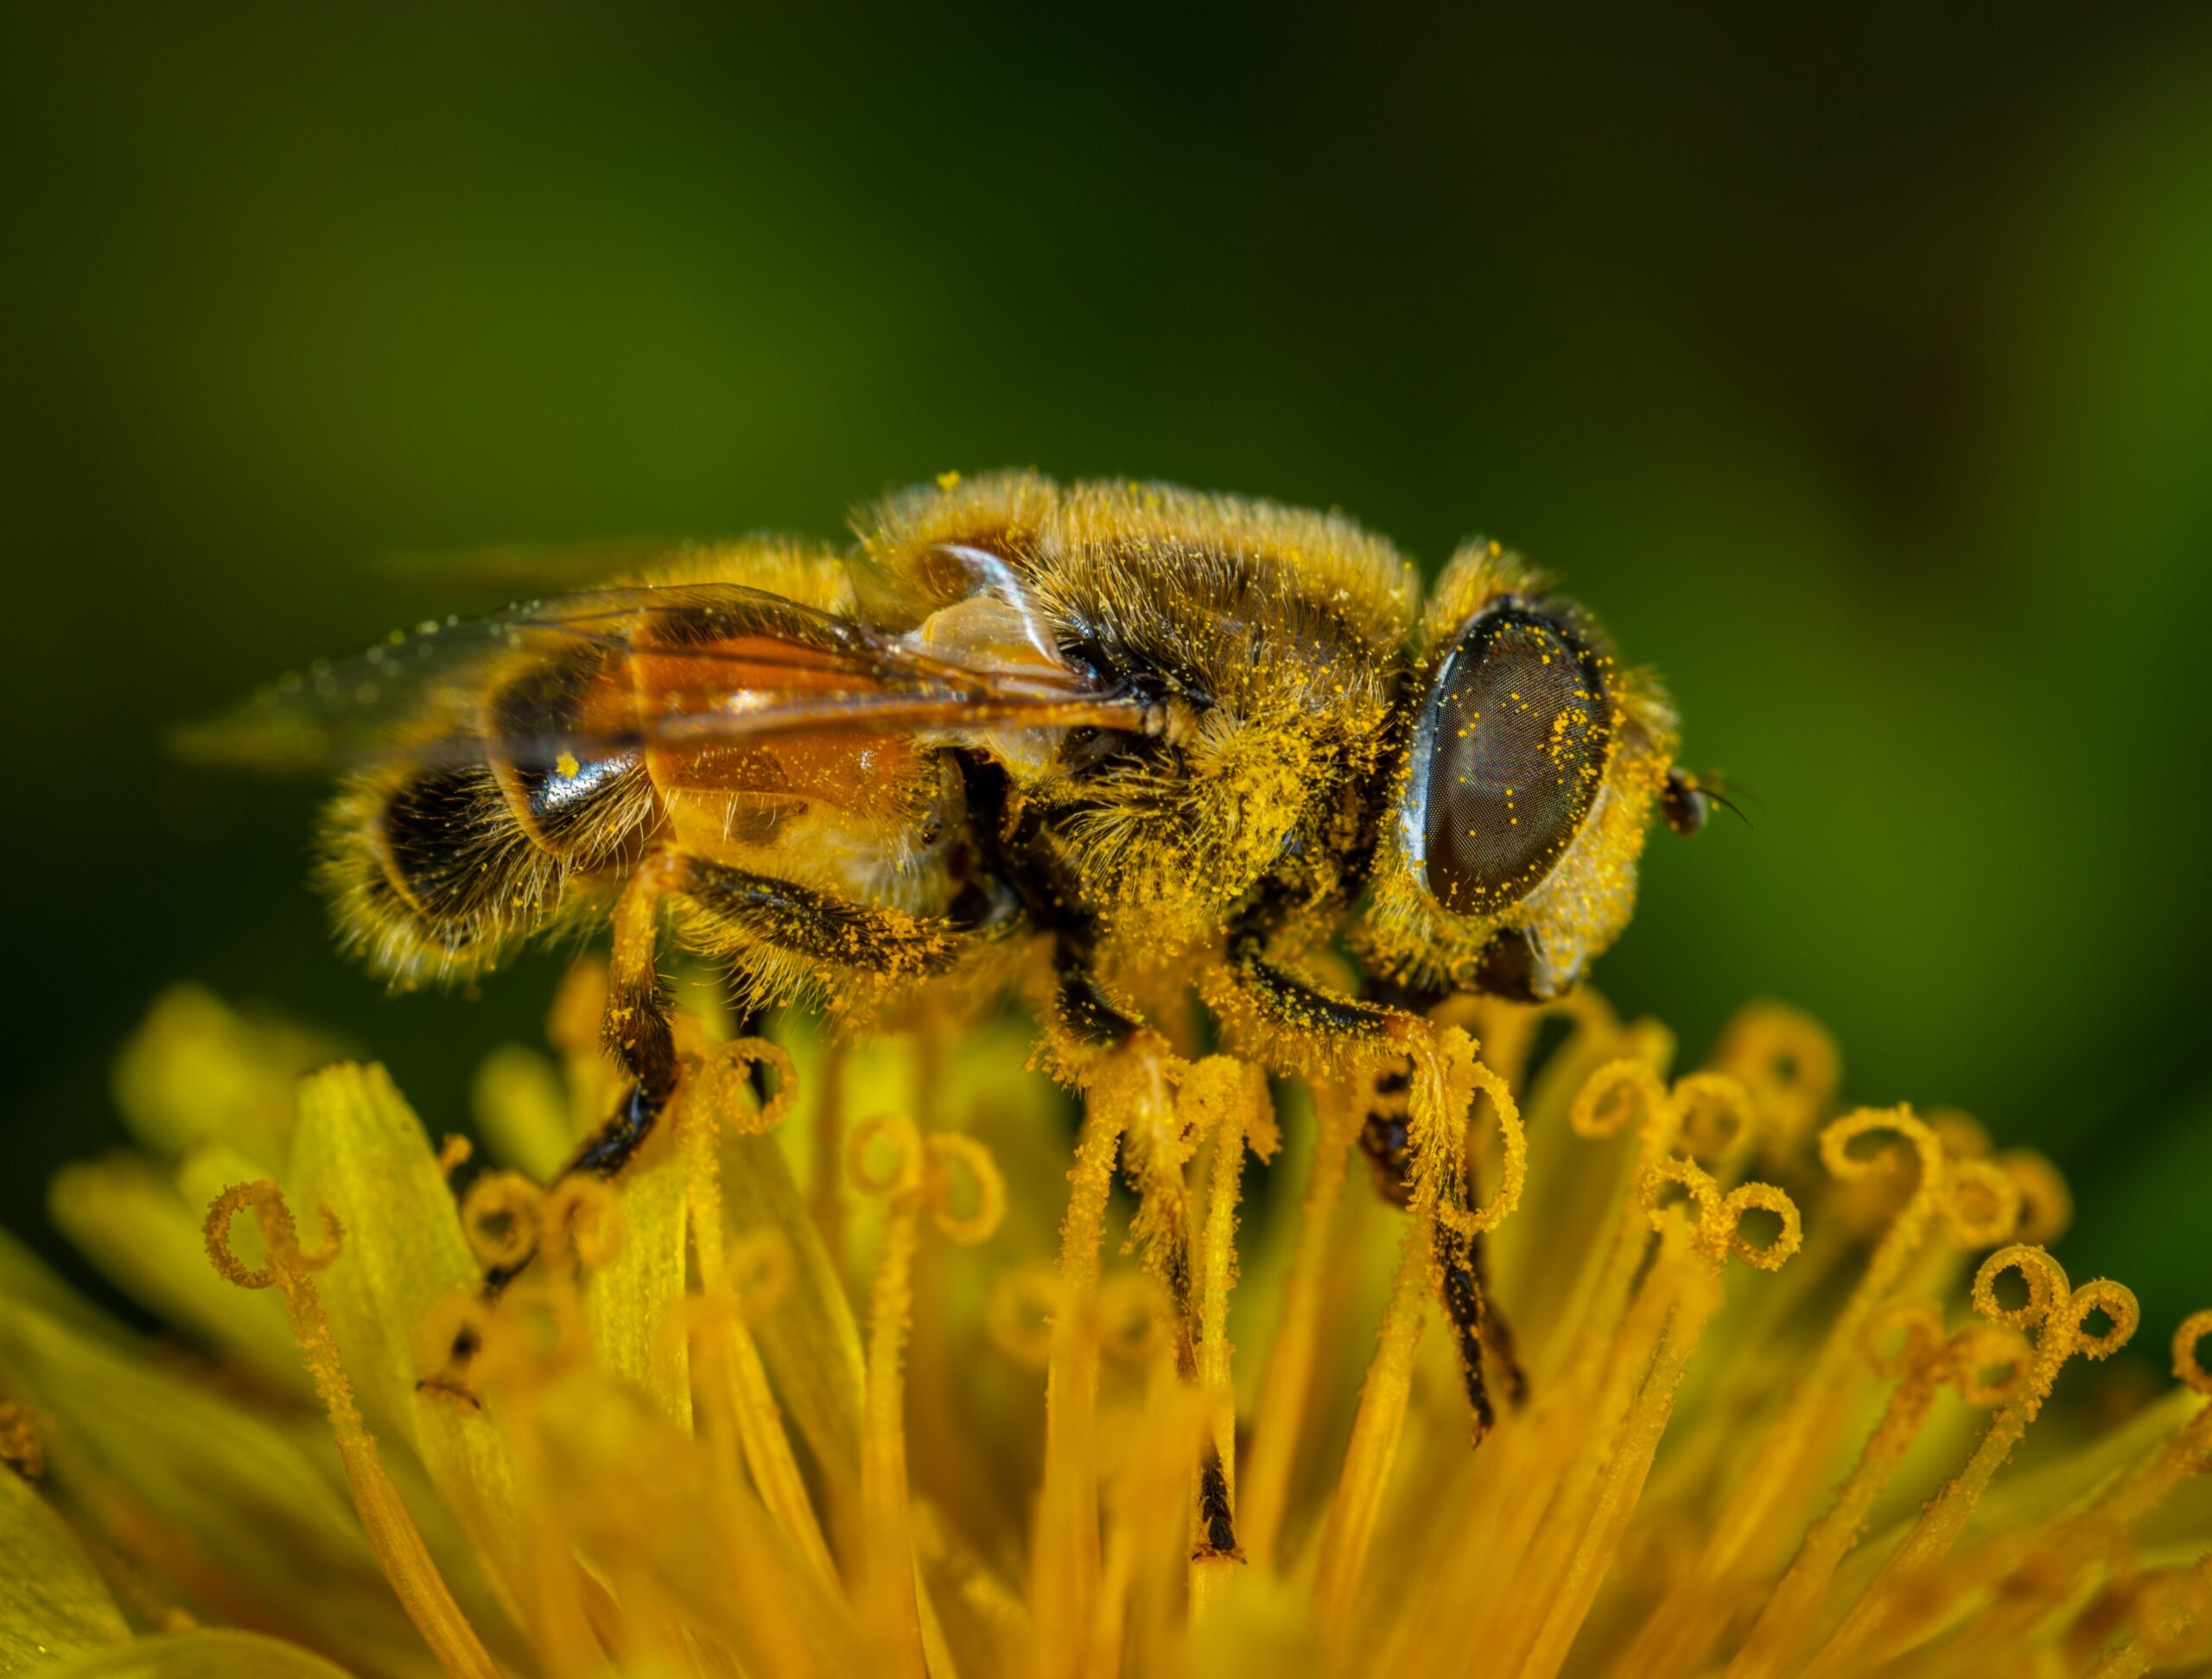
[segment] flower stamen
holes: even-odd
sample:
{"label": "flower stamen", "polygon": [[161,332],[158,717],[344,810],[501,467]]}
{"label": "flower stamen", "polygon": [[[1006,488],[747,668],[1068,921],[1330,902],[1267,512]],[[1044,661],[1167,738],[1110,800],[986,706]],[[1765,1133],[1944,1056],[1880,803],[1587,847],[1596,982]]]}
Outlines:
{"label": "flower stamen", "polygon": [[[333,1426],[353,1503],[374,1552],[403,1606],[436,1658],[453,1679],[498,1679],[498,1670],[459,1608],[380,1460],[377,1442],[363,1423],[311,1275],[336,1260],[342,1241],[342,1227],[328,1208],[318,1208],[325,1243],[313,1251],[302,1249],[295,1220],[276,1185],[266,1180],[232,1186],[213,1201],[203,1226],[207,1252],[218,1273],[241,1288],[278,1288],[302,1353]],[[251,1269],[238,1260],[231,1243],[231,1224],[238,1212],[251,1210],[268,1256],[264,1266]]]}

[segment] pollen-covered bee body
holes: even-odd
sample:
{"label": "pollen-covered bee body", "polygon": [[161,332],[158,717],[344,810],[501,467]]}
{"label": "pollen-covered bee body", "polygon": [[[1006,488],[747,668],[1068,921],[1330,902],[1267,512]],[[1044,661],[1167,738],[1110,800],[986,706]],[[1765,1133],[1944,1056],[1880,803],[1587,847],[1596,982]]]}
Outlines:
{"label": "pollen-covered bee body", "polygon": [[1281,906],[1326,904],[1338,918],[1354,890],[1384,755],[1390,748],[1406,639],[1418,599],[1414,569],[1384,543],[1344,518],[1144,484],[1058,487],[1024,475],[908,494],[892,502],[865,540],[871,558],[897,576],[942,579],[948,553],[1020,601],[1041,637],[1102,685],[1145,709],[1146,728],[1073,730],[1046,759],[1009,762],[1014,792],[1032,825],[1027,858],[1058,889],[1101,969],[1155,970],[1221,946],[1227,922],[1262,892]]}
{"label": "pollen-covered bee body", "polygon": [[1386,543],[1341,517],[1139,483],[1062,486],[1020,473],[908,491],[870,512],[850,552],[766,539],[686,550],[658,572],[470,625],[440,625],[276,696],[260,722],[306,721],[312,749],[359,762],[327,817],[323,871],[346,940],[398,983],[480,973],[532,935],[613,922],[620,962],[650,969],[656,927],[728,966],[747,1005],[808,997],[860,1022],[893,1020],[925,997],[979,1008],[1027,977],[1058,1066],[1081,1078],[1087,1055],[1138,1030],[1145,1006],[1194,989],[1236,1041],[1278,1065],[1315,1065],[1372,1049],[1395,1008],[1315,982],[1304,958],[1342,934],[1376,984],[1399,998],[1465,989],[1539,999],[1569,988],[1628,919],[1643,834],[1656,798],[1676,813],[1674,721],[1655,683],[1622,665],[1589,619],[1493,543],[1464,549],[1422,606],[1414,569]]}
{"label": "pollen-covered bee body", "polygon": [[[1590,619],[1493,543],[1464,548],[1422,606],[1412,567],[1346,518],[1140,483],[1071,487],[1017,473],[906,492],[868,514],[851,553],[763,540],[690,550],[653,574],[469,624],[429,625],[346,667],[321,669],[199,742],[228,756],[352,758],[357,766],[327,815],[322,871],[345,939],[400,984],[482,972],[533,935],[605,925],[612,931],[604,1041],[632,1084],[566,1171],[611,1174],[634,1154],[682,1077],[656,955],[668,936],[723,966],[741,1011],[798,999],[861,1027],[980,1010],[1026,985],[1053,1071],[1083,1083],[1125,1049],[1156,1055],[1147,1021],[1199,997],[1234,1048],[1280,1071],[1368,1071],[1380,1080],[1363,1141],[1395,1198],[1411,1202],[1413,1144],[1390,1064],[1420,1038],[1410,1012],[1458,989],[1537,1001],[1566,991],[1625,925],[1654,804],[1678,830],[1694,828],[1713,786],[1674,769],[1674,718],[1653,680],[1623,665]],[[1508,1332],[1483,1307],[1480,1243],[1452,1220],[1436,1225],[1433,1266],[1479,1434],[1492,1415],[1480,1366],[1492,1357],[1519,1388]],[[1234,1552],[1228,1483],[1218,1463],[1200,1478],[1205,1545]],[[1340,936],[1365,970],[1356,993],[1315,976],[1310,960]]]}

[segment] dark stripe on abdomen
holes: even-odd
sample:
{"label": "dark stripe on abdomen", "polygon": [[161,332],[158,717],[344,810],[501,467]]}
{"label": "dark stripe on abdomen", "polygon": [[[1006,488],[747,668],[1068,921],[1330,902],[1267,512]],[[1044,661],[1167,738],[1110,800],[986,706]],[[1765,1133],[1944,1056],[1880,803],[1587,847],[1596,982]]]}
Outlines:
{"label": "dark stripe on abdomen", "polygon": [[580,721],[587,702],[608,674],[609,656],[599,648],[586,648],[546,659],[518,674],[494,696],[486,708],[487,747],[516,805],[518,817],[535,842],[556,856],[588,868],[604,862],[626,840],[648,795],[641,744],[584,728]]}

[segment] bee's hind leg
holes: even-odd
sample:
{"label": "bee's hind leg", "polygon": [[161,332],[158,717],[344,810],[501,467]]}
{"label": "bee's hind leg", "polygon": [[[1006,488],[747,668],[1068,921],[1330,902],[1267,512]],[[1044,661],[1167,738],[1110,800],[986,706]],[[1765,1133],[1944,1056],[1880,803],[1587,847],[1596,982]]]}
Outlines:
{"label": "bee's hind leg", "polygon": [[648,857],[626,883],[615,911],[608,973],[608,995],[601,1027],[603,1048],[632,1080],[612,1115],[587,1137],[557,1173],[556,1180],[580,1173],[612,1178],[644,1144],[675,1090],[678,1072],[667,989],[658,974],[656,959],[658,925],[662,901],[685,881],[686,863],[672,853],[661,852]]}
{"label": "bee's hind leg", "polygon": [[[662,901],[682,881],[684,864],[671,853],[656,853],[646,859],[625,885],[615,912],[607,1002],[602,1024],[603,1045],[632,1080],[612,1115],[590,1134],[556,1174],[555,1182],[581,1173],[606,1179],[617,1173],[647,1139],[676,1087],[677,1071],[668,995],[656,965],[657,926]],[[467,1373],[479,1345],[475,1331],[466,1326],[455,1335],[445,1366],[416,1386],[474,1404]],[[516,1257],[484,1271],[479,1297],[488,1306],[536,1262],[534,1243]]]}

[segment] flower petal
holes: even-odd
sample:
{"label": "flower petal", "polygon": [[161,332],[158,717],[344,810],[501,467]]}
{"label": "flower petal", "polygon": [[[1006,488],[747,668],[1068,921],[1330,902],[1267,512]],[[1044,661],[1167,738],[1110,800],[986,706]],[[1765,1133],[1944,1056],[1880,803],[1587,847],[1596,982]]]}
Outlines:
{"label": "flower petal", "polygon": [[49,1318],[92,1336],[111,1338],[122,1334],[120,1327],[89,1305],[29,1249],[3,1228],[0,1228],[0,1297],[31,1306]]}
{"label": "flower petal", "polygon": [[497,1428],[416,1390],[427,1369],[419,1331],[435,1307],[481,1282],[448,1188],[420,1123],[381,1066],[338,1063],[308,1078],[301,1085],[292,1188],[299,1208],[331,1207],[346,1231],[339,1259],[318,1277],[318,1287],[342,1360],[367,1413],[397,1428],[412,1445],[433,1485],[502,1584],[513,1579],[508,1549],[515,1526],[513,1471]]}
{"label": "flower petal", "polygon": [[764,1362],[787,1410],[833,1484],[833,1501],[840,1505],[857,1490],[864,1371],[861,1341],[842,1280],[810,1217],[775,1135],[728,1136],[723,1146],[723,1183],[729,1226],[735,1234],[766,1228],[780,1231],[788,1242],[794,1259],[791,1286],[777,1306],[751,1327]]}
{"label": "flower petal", "polygon": [[345,1669],[303,1648],[257,1634],[226,1630],[202,1630],[164,1636],[148,1637],[88,1655],[58,1668],[41,1669],[39,1679],[348,1679]]}
{"label": "flower petal", "polygon": [[678,1313],[684,1293],[686,1171],[681,1154],[661,1146],[632,1166],[620,1180],[622,1238],[610,1262],[589,1273],[584,1297],[601,1368],[639,1386],[667,1415],[690,1426],[689,1354]]}
{"label": "flower petal", "polygon": [[130,1638],[128,1626],[65,1521],[17,1475],[0,1466],[0,1672],[11,1674]]}
{"label": "flower petal", "polygon": [[489,1155],[543,1183],[550,1180],[576,1147],[569,1102],[556,1069],[546,1056],[522,1046],[509,1045],[494,1051],[480,1067],[472,1091],[472,1110]]}
{"label": "flower petal", "polygon": [[397,1675],[424,1670],[429,1659],[376,1564],[339,1480],[326,1424],[307,1418],[298,1434],[159,1367],[144,1351],[94,1341],[17,1301],[0,1300],[0,1384],[56,1421],[48,1442],[52,1495],[114,1548],[173,1581],[195,1609],[306,1636],[348,1663]]}
{"label": "flower petal", "polygon": [[540,1396],[537,1421],[546,1472],[543,1488],[558,1527],[584,1556],[617,1584],[652,1587],[639,1595],[677,1608],[687,1622],[723,1644],[753,1673],[863,1673],[855,1630],[846,1604],[787,1548],[747,1485],[718,1474],[708,1454],[630,1384],[607,1382],[599,1371],[573,1372]]}
{"label": "flower petal", "polygon": [[160,996],[118,1059],[114,1076],[114,1096],[133,1134],[157,1155],[175,1156],[204,1142],[221,1141],[257,1163],[264,1173],[283,1164],[293,1125],[295,1083],[301,1074],[333,1056],[330,1043],[287,1022],[243,1016],[204,989],[183,984]]}

